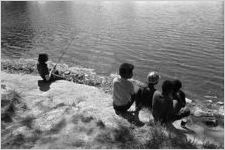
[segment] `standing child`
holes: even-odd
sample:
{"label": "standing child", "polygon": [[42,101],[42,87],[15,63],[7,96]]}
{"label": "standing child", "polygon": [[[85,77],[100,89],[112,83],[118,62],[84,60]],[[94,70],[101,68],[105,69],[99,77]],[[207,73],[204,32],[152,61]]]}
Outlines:
{"label": "standing child", "polygon": [[130,108],[133,103],[135,99],[135,94],[136,94],[138,90],[138,86],[133,83],[130,79],[131,79],[133,75],[133,71],[134,67],[132,64],[126,63],[124,63],[120,65],[119,72],[120,77],[116,77],[113,81],[113,106],[116,113],[117,114],[125,113]]}
{"label": "standing child", "polygon": [[48,55],[44,53],[43,53],[39,54],[39,55],[37,67],[37,69],[40,75],[44,81],[53,81],[63,79],[65,78],[59,76],[58,71],[54,71],[50,76],[49,71],[49,69],[46,63],[48,60]]}

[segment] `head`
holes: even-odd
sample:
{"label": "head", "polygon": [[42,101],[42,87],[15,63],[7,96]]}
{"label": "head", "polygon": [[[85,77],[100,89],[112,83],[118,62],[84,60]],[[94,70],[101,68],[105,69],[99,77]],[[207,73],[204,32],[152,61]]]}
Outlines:
{"label": "head", "polygon": [[162,94],[164,95],[168,95],[172,93],[173,91],[173,85],[172,81],[166,80],[165,80],[162,85]]}
{"label": "head", "polygon": [[152,71],[154,72],[149,72],[148,76],[147,77],[148,85],[156,85],[158,82],[160,77],[158,73],[159,72],[156,72]]}
{"label": "head", "polygon": [[120,65],[119,70],[119,75],[122,77],[120,78],[124,78],[127,79],[132,78],[133,74],[134,65],[128,63],[124,63]]}
{"label": "head", "polygon": [[174,89],[174,92],[176,92],[180,90],[181,87],[182,89],[182,84],[180,80],[176,80],[172,81]]}
{"label": "head", "polygon": [[40,63],[44,63],[48,61],[48,54],[42,53],[40,55],[39,53],[38,62]]}

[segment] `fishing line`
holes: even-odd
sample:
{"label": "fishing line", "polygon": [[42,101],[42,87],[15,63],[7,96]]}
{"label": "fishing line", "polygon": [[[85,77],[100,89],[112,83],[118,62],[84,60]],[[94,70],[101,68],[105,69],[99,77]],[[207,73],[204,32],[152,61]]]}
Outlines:
{"label": "fishing line", "polygon": [[[49,74],[49,78],[50,78],[52,73],[55,68],[56,68],[57,64],[59,64],[64,55],[68,49],[72,44],[75,38],[76,38],[75,34],[74,35],[71,40],[70,42],[65,48],[62,53],[57,62],[51,70]],[[73,32],[75,33],[75,31]],[[73,36],[73,33],[72,34]]]}

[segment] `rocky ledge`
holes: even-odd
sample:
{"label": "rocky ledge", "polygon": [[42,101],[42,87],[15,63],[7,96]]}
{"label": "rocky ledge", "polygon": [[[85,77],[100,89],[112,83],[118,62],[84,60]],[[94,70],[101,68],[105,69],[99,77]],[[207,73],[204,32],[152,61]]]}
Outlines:
{"label": "rocky ledge", "polygon": [[[121,118],[114,113],[112,106],[111,85],[114,75],[106,77],[96,75],[92,69],[83,68],[79,66],[77,67],[69,67],[64,64],[57,65],[57,68],[60,72],[68,81],[60,80],[50,84],[41,83],[41,79],[36,70],[36,60],[2,60],[1,67],[1,94],[2,120],[1,124],[2,132],[2,148],[224,148],[224,116],[223,105],[209,102],[201,104],[193,100],[186,99],[191,110],[191,116],[187,118],[187,124],[185,128],[180,127],[180,121],[176,121],[170,127],[163,127],[159,125],[154,125],[152,116],[148,110],[144,109],[140,112],[139,119],[146,125],[139,127],[128,119]],[[49,62],[50,67],[55,63]],[[143,84],[137,81],[141,85]]]}

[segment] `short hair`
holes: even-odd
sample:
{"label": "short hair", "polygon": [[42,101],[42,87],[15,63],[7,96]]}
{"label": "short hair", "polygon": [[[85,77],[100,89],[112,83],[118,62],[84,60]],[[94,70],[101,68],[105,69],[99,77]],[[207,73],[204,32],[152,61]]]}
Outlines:
{"label": "short hair", "polygon": [[41,62],[47,62],[48,60],[48,54],[44,53],[40,53],[39,56],[38,61]]}
{"label": "short hair", "polygon": [[179,91],[179,96],[183,103],[184,101],[185,103],[185,93],[183,91]]}
{"label": "short hair", "polygon": [[173,85],[171,81],[167,80],[165,80],[162,85],[162,94],[164,95],[165,94],[166,95],[173,91]]}
{"label": "short hair", "polygon": [[128,63],[124,63],[120,65],[119,70],[119,75],[123,78],[127,78],[132,72],[134,68],[134,65]]}
{"label": "short hair", "polygon": [[180,80],[174,80],[173,82],[174,90],[175,92],[179,90],[181,87],[182,89],[182,84]]}

